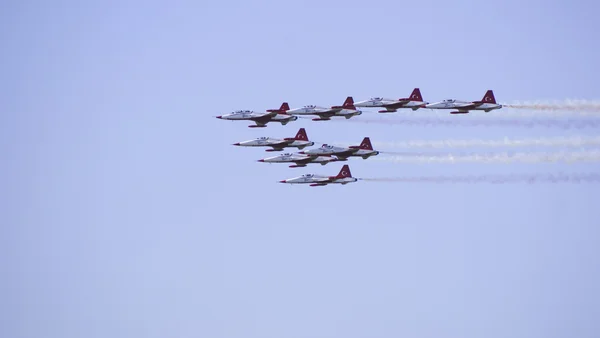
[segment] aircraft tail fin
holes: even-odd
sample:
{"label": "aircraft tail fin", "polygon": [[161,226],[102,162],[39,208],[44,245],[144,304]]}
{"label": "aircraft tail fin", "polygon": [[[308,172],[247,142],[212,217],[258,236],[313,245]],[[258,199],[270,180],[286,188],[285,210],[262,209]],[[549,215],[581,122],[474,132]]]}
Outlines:
{"label": "aircraft tail fin", "polygon": [[300,128],[297,133],[295,137],[296,140],[304,141],[308,141],[307,132],[306,134],[305,128]]}
{"label": "aircraft tail fin", "polygon": [[483,103],[489,103],[496,104],[496,100],[494,95],[493,90],[487,90],[482,100]]}
{"label": "aircraft tail fin", "polygon": [[412,101],[416,101],[423,102],[423,99],[419,88],[414,88],[409,98]]}
{"label": "aircraft tail fin", "polygon": [[349,166],[350,165],[344,165],[341,169],[339,173],[336,177],[337,178],[347,178],[352,177],[351,172]]}
{"label": "aircraft tail fin", "polygon": [[341,108],[345,109],[356,110],[356,108],[354,104],[354,101],[352,96],[348,96],[344,102],[341,106],[334,106],[331,108]]}
{"label": "aircraft tail fin", "polygon": [[279,109],[268,109],[267,112],[272,112],[283,113],[285,114],[290,108],[288,102],[283,102]]}
{"label": "aircraft tail fin", "polygon": [[361,143],[359,147],[361,149],[369,150],[373,150],[373,148],[369,137],[365,137]]}

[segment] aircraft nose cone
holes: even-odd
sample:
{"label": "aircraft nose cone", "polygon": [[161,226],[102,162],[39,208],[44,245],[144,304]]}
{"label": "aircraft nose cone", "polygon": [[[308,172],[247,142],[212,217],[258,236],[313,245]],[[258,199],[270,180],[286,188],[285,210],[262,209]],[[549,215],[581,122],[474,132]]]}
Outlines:
{"label": "aircraft nose cone", "polygon": [[222,119],[222,116],[216,116],[216,118],[221,119]]}
{"label": "aircraft nose cone", "polygon": [[260,159],[258,160],[256,161],[258,162],[265,162],[264,159]]}
{"label": "aircraft nose cone", "polygon": [[286,180],[283,180],[279,181],[279,183],[287,183],[287,181]]}
{"label": "aircraft nose cone", "polygon": [[307,154],[303,151],[299,152],[297,153],[299,154]]}
{"label": "aircraft nose cone", "polygon": [[235,143],[232,145],[236,146],[240,146],[240,143]]}

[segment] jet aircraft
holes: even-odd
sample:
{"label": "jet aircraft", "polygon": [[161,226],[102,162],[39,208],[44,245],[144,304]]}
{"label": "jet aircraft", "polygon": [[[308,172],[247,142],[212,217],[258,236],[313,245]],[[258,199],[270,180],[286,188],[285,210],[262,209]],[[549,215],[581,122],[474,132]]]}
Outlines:
{"label": "jet aircraft", "polygon": [[320,117],[312,119],[314,121],[325,121],[330,119],[335,116],[344,117],[347,119],[349,119],[354,116],[361,115],[362,111],[356,109],[352,96],[347,97],[342,106],[333,106],[329,108],[313,105],[307,105],[301,108],[297,108],[289,110],[286,110],[287,114],[296,115],[316,115]]}
{"label": "jet aircraft", "polygon": [[216,118],[220,119],[231,120],[247,120],[254,121],[256,125],[249,125],[250,128],[265,127],[267,123],[272,122],[279,122],[283,125],[285,125],[291,121],[295,121],[299,118],[285,113],[288,108],[287,103],[283,103],[280,109],[271,109],[264,113],[248,110],[240,110],[232,112],[233,113],[217,116]]}
{"label": "jet aircraft", "polygon": [[481,101],[474,101],[470,102],[453,99],[447,99],[439,102],[427,104],[424,108],[435,109],[449,109],[456,110],[449,113],[451,114],[467,114],[471,110],[482,110],[486,112],[496,109],[501,109],[503,105],[497,104],[492,90],[488,90]]}
{"label": "jet aircraft", "polygon": [[355,107],[382,107],[386,109],[382,110],[378,110],[379,113],[389,113],[396,112],[400,108],[409,108],[414,111],[425,106],[428,102],[424,102],[419,88],[414,88],[409,98],[392,99],[380,97],[374,97],[367,100],[362,101],[355,103]]}
{"label": "jet aircraft", "polygon": [[268,137],[261,137],[251,140],[250,140],[232,144],[237,146],[254,147],[271,147],[273,148],[264,150],[268,152],[277,151],[281,151],[287,147],[295,147],[299,149],[303,149],[308,146],[313,146],[314,142],[308,140],[307,134],[304,128],[300,128],[294,138],[285,138],[281,139]]}
{"label": "jet aircraft", "polygon": [[280,183],[297,184],[310,184],[310,186],[324,186],[328,184],[340,184],[345,185],[349,183],[355,182],[359,179],[352,177],[352,176],[348,165],[344,165],[336,176],[327,176],[312,174],[306,174],[296,177],[280,181]]}
{"label": "jet aircraft", "polygon": [[274,163],[296,163],[293,165],[288,166],[291,168],[304,167],[308,164],[313,163],[318,163],[322,165],[326,165],[327,163],[341,161],[347,161],[347,159],[340,159],[335,157],[329,156],[313,156],[296,153],[296,154],[289,153],[285,153],[280,155],[272,157],[261,159],[257,162]]}
{"label": "jet aircraft", "polygon": [[325,144],[320,147],[301,152],[298,154],[304,154],[312,156],[329,156],[334,155],[341,159],[346,159],[349,157],[361,157],[364,159],[370,158],[369,157],[378,155],[379,151],[374,151],[369,137],[365,137],[359,146],[341,147]]}

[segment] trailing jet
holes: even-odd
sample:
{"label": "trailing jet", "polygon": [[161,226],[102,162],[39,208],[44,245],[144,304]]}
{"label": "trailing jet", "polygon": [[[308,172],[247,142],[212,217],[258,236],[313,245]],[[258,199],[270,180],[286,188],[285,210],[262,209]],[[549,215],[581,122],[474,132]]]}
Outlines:
{"label": "trailing jet", "polygon": [[307,134],[304,128],[300,128],[294,138],[286,138],[282,139],[267,137],[261,137],[251,140],[241,142],[233,144],[237,146],[256,147],[271,147],[273,148],[264,150],[268,152],[277,151],[281,151],[287,147],[295,147],[299,149],[303,149],[308,146],[313,146],[314,142],[308,140]]}
{"label": "trailing jet", "polygon": [[280,183],[297,184],[310,184],[310,186],[324,186],[328,184],[340,184],[344,185],[350,183],[355,182],[359,179],[352,177],[352,176],[348,165],[344,165],[341,169],[337,176],[325,176],[313,174],[307,174],[293,178],[287,179],[280,181]]}
{"label": "trailing jet", "polygon": [[393,99],[379,97],[375,97],[368,99],[370,100],[361,101],[355,104],[356,107],[382,107],[386,110],[379,110],[378,113],[387,113],[396,112],[400,108],[409,108],[414,111],[425,106],[428,102],[424,102],[419,88],[414,88],[409,98]]}
{"label": "trailing jet", "polygon": [[457,100],[453,99],[447,99],[439,102],[428,104],[424,108],[437,109],[451,109],[456,110],[449,113],[452,114],[464,114],[469,113],[470,110],[482,110],[486,112],[496,109],[501,109],[503,105],[497,104],[492,90],[488,90],[481,101],[474,101],[470,102]]}
{"label": "trailing jet", "polygon": [[322,107],[314,105],[308,105],[301,108],[297,108],[289,110],[287,110],[287,113],[293,115],[316,115],[320,117],[312,119],[314,121],[321,121],[330,120],[334,116],[345,117],[347,120],[354,116],[361,115],[362,111],[356,109],[352,96],[347,97],[342,106],[333,106],[330,108]]}
{"label": "trailing jet", "polygon": [[263,159],[258,160],[258,162],[273,163],[296,163],[293,165],[288,166],[291,168],[304,167],[308,164],[313,163],[318,163],[322,165],[326,165],[327,163],[341,161],[348,161],[345,159],[340,159],[335,157],[329,156],[313,156],[296,153],[296,154],[289,153],[285,153],[280,155]]}
{"label": "trailing jet", "polygon": [[217,116],[216,118],[228,120],[247,120],[254,121],[256,125],[249,125],[250,128],[265,127],[267,123],[272,122],[279,122],[283,125],[285,125],[291,121],[295,121],[299,117],[290,115],[284,112],[289,109],[288,103],[283,103],[280,109],[270,109],[265,113],[257,112],[249,110],[240,110],[233,112],[229,114]]}
{"label": "trailing jet", "polygon": [[341,159],[346,159],[349,157],[361,157],[365,160],[371,156],[375,156],[379,154],[379,151],[375,151],[372,146],[369,137],[365,137],[359,146],[341,147],[331,146],[333,145],[324,144],[320,147],[301,152],[298,154],[304,154],[312,156],[329,156],[334,155]]}

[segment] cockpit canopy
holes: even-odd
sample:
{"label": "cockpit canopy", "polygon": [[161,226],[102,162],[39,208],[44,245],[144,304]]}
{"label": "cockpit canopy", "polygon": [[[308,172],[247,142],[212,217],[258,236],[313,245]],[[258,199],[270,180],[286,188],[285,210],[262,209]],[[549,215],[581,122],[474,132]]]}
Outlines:
{"label": "cockpit canopy", "polygon": [[284,157],[290,157],[294,154],[290,153],[285,153],[280,156]]}
{"label": "cockpit canopy", "polygon": [[369,99],[372,101],[381,101],[384,99],[381,97],[373,97]]}
{"label": "cockpit canopy", "polygon": [[454,99],[447,99],[443,100],[443,102],[453,102],[456,100]]}
{"label": "cockpit canopy", "polygon": [[315,105],[305,105],[304,108],[314,108],[317,106]]}
{"label": "cockpit canopy", "polygon": [[261,140],[266,140],[270,137],[259,137],[256,139]]}
{"label": "cockpit canopy", "polygon": [[302,177],[312,177],[315,175],[313,174],[306,174],[302,175]]}
{"label": "cockpit canopy", "polygon": [[239,114],[250,113],[253,111],[249,110],[238,110],[236,111],[235,111],[231,114]]}

